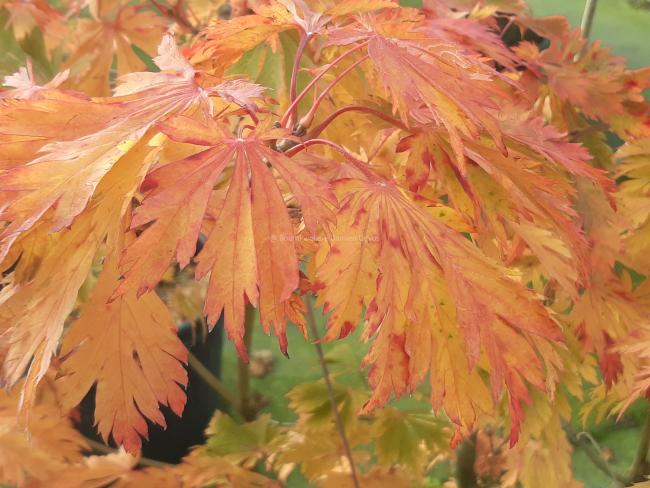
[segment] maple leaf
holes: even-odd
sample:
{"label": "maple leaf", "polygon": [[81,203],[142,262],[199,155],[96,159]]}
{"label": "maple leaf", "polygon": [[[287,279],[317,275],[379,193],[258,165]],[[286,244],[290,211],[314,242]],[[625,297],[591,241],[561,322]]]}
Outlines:
{"label": "maple leaf", "polygon": [[48,221],[40,223],[18,241],[20,259],[17,264],[13,262],[3,265],[10,270],[7,277],[9,284],[0,291],[0,316],[4,320],[1,332],[7,348],[2,365],[2,382],[8,386],[14,386],[29,366],[27,378],[22,386],[24,403],[27,407],[34,402],[37,386],[49,367],[52,355],[56,352],[66,318],[73,309],[78,292],[89,272],[96,252],[108,233],[118,233],[124,215],[139,182],[151,161],[154,149],[141,141],[123,158],[98,186],[89,211],[83,213],[68,229],[64,229],[55,234],[48,240],[43,237],[49,234]]}
{"label": "maple leaf", "polygon": [[417,473],[421,472],[422,463],[426,460],[426,451],[418,447],[421,443],[425,444],[429,449],[442,451],[449,444],[449,430],[444,421],[435,418],[432,414],[404,413],[394,408],[386,407],[378,412],[377,419],[373,426],[373,433],[377,440],[377,452],[381,463],[388,467],[398,464],[406,467]]}
{"label": "maple leaf", "polygon": [[45,483],[47,479],[59,472],[68,463],[81,461],[82,457],[81,451],[86,449],[86,443],[80,433],[74,428],[69,420],[62,416],[57,405],[47,402],[41,402],[31,410],[28,424],[29,434],[25,430],[25,425],[21,425],[16,416],[16,412],[20,400],[18,391],[8,395],[4,390],[0,395],[0,476],[4,482],[19,486],[25,486],[36,483]]}
{"label": "maple leaf", "polygon": [[[622,382],[624,387],[623,392],[625,396],[622,400],[619,397],[614,399],[616,404],[612,408],[612,410],[618,412],[618,419],[622,416],[637,399],[645,397],[650,389],[650,363],[648,353],[648,334],[649,330],[648,323],[644,322],[638,330],[638,332],[633,338],[634,340],[623,344],[617,348],[617,352],[625,356],[633,357],[639,363],[635,371],[631,383],[626,385]],[[647,286],[645,286],[646,290],[647,295]]]}
{"label": "maple leaf", "polygon": [[145,65],[132,48],[133,44],[146,53],[153,53],[165,30],[167,22],[164,18],[151,11],[138,6],[122,5],[122,2],[103,2],[101,7],[91,19],[80,19],[76,30],[80,33],[76,50],[72,52],[65,64],[72,72],[76,88],[92,95],[100,96],[111,95],[110,72],[115,58],[117,76],[144,70]]}
{"label": "maple leaf", "polygon": [[277,438],[280,430],[273,422],[269,414],[260,415],[257,419],[242,425],[235,422],[227,415],[217,411],[206,429],[207,440],[205,448],[210,455],[223,457],[237,464],[252,468],[260,460],[270,443]]}
{"label": "maple leaf", "polygon": [[[627,69],[625,58],[612,56],[609,49],[601,47],[599,41],[589,44],[582,38],[579,29],[569,33],[568,29],[557,27],[544,34],[552,40],[549,48],[541,51],[531,43],[523,42],[514,49],[527,64],[529,69],[525,74],[523,82],[528,85],[530,79],[537,79],[547,86],[542,85],[528,91],[538,90],[537,96],[544,98],[549,95],[553,104],[557,104],[553,117],[559,119],[566,117],[562,105],[571,107],[570,111],[579,110],[590,118],[611,122],[614,130],[624,138],[631,133],[637,136],[647,132],[647,127],[643,128],[645,116],[642,108],[638,118],[637,110],[632,108],[638,103],[645,104],[642,98],[642,91],[650,85],[650,73],[647,68],[631,71]],[[533,23],[532,28],[538,30],[538,26]]]}
{"label": "maple leaf", "polygon": [[312,37],[324,32],[326,26],[330,21],[346,17],[353,13],[363,13],[388,8],[396,7],[394,2],[387,0],[373,0],[369,1],[349,0],[338,2],[333,2],[322,12],[313,11],[303,0],[274,0],[265,5],[256,6],[254,14],[240,16],[228,21],[215,20],[204,33],[205,41],[191,48],[193,62],[200,63],[212,60],[213,69],[222,70],[233,64],[246,52],[251,50],[263,42],[270,42],[275,52],[278,47],[277,34],[288,30],[297,29],[307,36]]}
{"label": "maple leaf", "polygon": [[[377,468],[373,468],[372,470],[359,476],[359,483],[363,486],[372,486],[378,488],[406,488],[413,486],[413,482],[405,471],[396,468],[387,471]],[[354,484],[349,474],[334,471],[330,471],[320,483],[318,484],[319,488],[353,488]]]}
{"label": "maple leaf", "polygon": [[[107,104],[101,129],[70,140],[56,140],[41,148],[39,156],[20,165],[14,165],[11,170],[0,175],[0,189],[4,190],[0,202],[0,221],[10,222],[0,234],[0,260],[4,256],[17,236],[31,228],[51,208],[52,214],[49,220],[52,231],[57,231],[70,224],[76,216],[84,210],[98,183],[135,141],[142,137],[149,127],[160,119],[175,111],[183,111],[197,104],[207,107],[207,94],[193,79],[194,72],[183,66],[183,71],[168,73],[150,73],[144,78],[148,85],[134,85],[133,74],[128,78],[129,90],[138,96],[111,99],[95,103]],[[161,56],[176,56],[177,49],[172,37],[168,35],[161,45]],[[69,118],[63,99],[51,104],[45,110],[59,109],[63,121]],[[75,106],[80,110],[85,110],[86,103]]]}
{"label": "maple leaf", "polygon": [[[590,180],[597,184],[606,192],[607,196],[614,191],[616,186],[613,180],[608,177],[607,173],[588,164],[592,157],[588,150],[584,146],[567,140],[567,134],[560,133],[553,125],[545,124],[542,118],[532,116],[524,111],[504,110],[499,113],[500,126],[504,134],[510,141],[514,149],[519,149],[518,145],[522,144],[539,155],[549,164],[566,170],[576,176],[581,176]],[[612,206],[616,206],[612,200]]]}
{"label": "maple leaf", "polygon": [[[41,229],[28,242],[32,242],[45,232],[58,231],[72,223],[71,232],[61,232],[61,241],[40,265],[36,275],[26,286],[9,287],[2,290],[3,302],[0,313],[7,321],[5,333],[9,335],[10,346],[2,367],[3,382],[14,385],[33,357],[29,371],[27,404],[47,368],[61,336],[64,321],[73,306],[77,293],[89,270],[94,254],[111,226],[120,221],[129,200],[150,162],[146,157],[153,148],[136,143],[157,120],[176,110],[182,111],[196,105],[208,109],[208,93],[195,82],[193,68],[179,53],[172,37],[168,36],[163,40],[157,60],[165,72],[127,76],[123,90],[132,94],[104,101],[84,101],[73,97],[77,113],[66,113],[71,97],[59,96],[33,101],[23,101],[22,125],[10,126],[6,136],[13,154],[20,158],[18,151],[26,146],[33,153],[38,150],[42,154],[34,159],[21,159],[10,162],[10,169],[0,176],[0,186],[3,190],[1,220],[8,222],[0,235],[2,246],[0,255],[3,260],[16,240],[36,227]],[[28,137],[39,132],[29,126],[29,119],[43,110],[48,116],[43,133],[54,139],[60,134],[60,129],[52,129],[49,124],[58,120],[74,120],[80,112],[87,111],[100,116],[101,124],[86,115],[79,115],[79,123],[89,119],[91,131],[76,122],[69,127],[74,131],[70,139],[62,137],[45,146],[39,137]],[[133,168],[123,171],[111,171],[120,160],[128,161],[129,157],[143,157],[133,162]],[[83,212],[95,194],[97,202],[109,203],[95,206],[90,212]],[[51,290],[43,295],[33,293],[33,289]],[[55,275],[67,286],[58,287]],[[230,90],[236,97],[242,86]],[[134,142],[143,152],[132,150]],[[116,189],[125,193],[110,193]]]}
{"label": "maple leaf", "polygon": [[559,281],[565,289],[576,294],[578,284],[588,282],[589,255],[588,242],[584,237],[576,207],[577,199],[576,191],[567,183],[564,172],[597,184],[610,196],[615,183],[604,172],[588,165],[589,153],[579,145],[567,142],[553,127],[543,125],[540,120],[502,111],[500,123],[508,153],[505,157],[491,140],[484,137],[474,140],[463,140],[464,165],[460,165],[453,156],[453,148],[437,130],[422,130],[401,140],[397,147],[397,152],[410,151],[405,166],[406,178],[412,190],[424,188],[430,177],[435,177],[448,193],[452,206],[474,220],[476,227],[488,226],[497,238],[503,255],[511,259],[522,250],[512,246],[510,241],[512,231],[532,249],[549,275]]}
{"label": "maple leaf", "polygon": [[[246,470],[263,461],[282,483],[297,463],[313,485],[349,485],[355,458],[359,483],[374,486],[412,486],[442,448],[447,429],[432,427],[434,416],[377,407],[429,380],[432,410],[443,410],[455,426],[451,446],[477,431],[475,472],[505,486],[578,486],[571,474],[571,445],[562,425],[571,418],[567,392],[584,403],[581,416],[619,414],[648,391],[647,304],[648,245],[650,238],[648,171],[650,112],[642,93],[650,84],[650,68],[633,71],[597,43],[589,44],[561,18],[532,19],[522,0],[425,0],[423,9],[406,9],[389,0],[268,0],[231,2],[234,20],[198,25],[224,15],[203,0],[176,0],[152,6],[120,0],[74,0],[65,16],[45,3],[0,0],[11,27],[3,36],[22,60],[28,49],[40,69],[38,82],[29,65],[4,79],[8,89],[0,94],[0,384],[13,389],[10,401],[0,394],[0,473],[13,484],[59,486],[275,486],[275,482]],[[175,334],[174,320],[194,319],[200,306],[211,327],[223,315],[227,332],[245,360],[244,311],[258,305],[264,330],[273,330],[286,354],[286,322],[294,322],[305,335],[305,293],[313,293],[327,315],[326,341],[343,338],[363,322],[362,339],[371,343],[364,360],[372,393],[336,386],[333,393],[353,450],[346,462],[324,383],[297,386],[288,397],[298,416],[294,427],[278,426],[267,417],[241,426],[220,415],[213,423],[208,444],[195,450],[177,466],[133,470],[136,459],[123,453],[83,458],[86,446],[58,405],[43,405],[43,398],[59,398],[72,407],[96,385],[96,421],[102,436],[137,452],[150,422],[164,426],[161,404],[180,414],[185,400],[185,350]],[[172,35],[164,35],[154,61],[160,72],[142,72],[141,49],[150,55],[167,24],[184,28],[182,53]],[[518,30],[528,39],[533,31],[545,39],[543,47],[524,41],[511,50],[501,40]],[[493,455],[492,442],[508,429],[513,449]],[[605,137],[610,131],[625,141],[614,157]],[[167,304],[179,310],[168,311],[153,289],[165,279]],[[240,78],[248,72],[280,101],[264,97],[265,88]],[[60,60],[71,71],[46,82]],[[30,439],[17,427],[17,419],[34,423]],[[114,84],[113,97],[92,98],[70,88],[107,96]],[[40,386],[54,368],[58,381]],[[594,385],[584,402],[584,381]],[[187,271],[170,273],[174,261]]]}
{"label": "maple leaf", "polygon": [[107,302],[119,282],[118,251],[123,246],[113,245],[114,254],[105,261],[102,273],[90,300],[81,309],[79,318],[66,333],[60,353],[64,359],[61,368],[61,393],[63,403],[70,407],[77,405],[96,383],[95,422],[102,437],[107,441],[111,432],[116,444],[124,446],[127,451],[137,453],[141,446],[140,436],[147,436],[146,418],[166,428],[165,419],[158,406],[158,402],[169,407],[176,415],[181,415],[186,401],[185,394],[180,387],[187,385],[187,375],[182,364],[187,361],[187,351],[177,336],[175,322],[164,304],[154,292],[138,298],[133,292]]}
{"label": "maple leaf", "polygon": [[55,89],[65,81],[69,74],[68,70],[58,73],[52,80],[41,86],[36,83],[31,63],[26,67],[22,67],[15,73],[11,75],[5,76],[3,83],[4,87],[10,87],[10,90],[0,91],[0,98],[32,99],[37,97],[40,91],[50,89]]}
{"label": "maple leaf", "polygon": [[628,231],[625,237],[623,250],[626,260],[630,265],[644,273],[650,270],[650,261],[647,250],[650,245],[650,200],[650,187],[648,178],[650,174],[650,138],[643,138],[631,141],[620,147],[615,156],[617,163],[617,173],[622,181],[617,195],[621,204],[621,211]]}
{"label": "maple leaf", "polygon": [[[531,402],[526,384],[543,391],[550,389],[544,378],[559,366],[548,349],[553,342],[563,340],[558,326],[529,291],[505,276],[503,270],[483,256],[469,241],[416,206],[391,183],[380,181],[361,182],[352,180],[338,186],[339,191],[348,195],[342,202],[333,235],[346,242],[340,245],[337,240],[325,245],[327,255],[317,267],[318,299],[327,313],[335,308],[328,320],[328,340],[351,331],[361,315],[363,305],[367,307],[365,337],[376,337],[364,362],[371,365],[369,378],[375,392],[364,408],[365,412],[386,402],[392,393],[397,397],[412,390],[431,369],[434,406],[444,404],[446,412],[461,427],[470,428],[480,410],[488,411],[492,408],[489,396],[479,377],[474,369],[484,350],[488,359],[493,399],[498,398],[505,383],[510,399],[512,427],[511,441],[515,443],[522,414],[521,404]],[[463,340],[453,350],[446,347],[445,341],[459,333]],[[343,251],[354,259],[343,264],[338,257]],[[442,357],[440,353],[460,352],[460,357]],[[444,331],[450,322],[456,324],[452,333]],[[468,383],[476,387],[469,398]],[[373,270],[359,277],[361,269]],[[455,365],[466,361],[466,369]],[[346,233],[353,237],[346,241]]]}
{"label": "maple leaf", "polygon": [[0,158],[0,168],[4,170],[23,165],[37,157],[40,149],[50,142],[73,140],[101,130],[105,125],[105,121],[115,109],[107,105],[93,103],[81,95],[53,90],[39,90],[37,100],[14,100],[7,98],[0,100],[0,142],[3,148]]}
{"label": "maple leaf", "polygon": [[127,454],[123,449],[113,453],[100,456],[89,456],[84,458],[81,462],[71,463],[46,481],[48,486],[55,488],[89,488],[110,485],[134,469],[137,463],[137,457]]}
{"label": "maple leaf", "polygon": [[7,24],[11,25],[14,34],[17,40],[23,40],[37,28],[42,34],[49,52],[59,45],[66,37],[68,33],[65,23],[64,15],[48,2],[44,0],[34,0],[27,2],[11,0],[1,2],[2,7],[7,10],[8,14]]}
{"label": "maple leaf", "polygon": [[570,323],[575,327],[578,337],[582,339],[584,346],[587,350],[594,350],[600,353],[604,352],[609,337],[616,341],[625,338],[633,324],[641,323],[643,319],[633,295],[629,278],[619,279],[615,276],[601,275],[594,277],[590,285],[576,302],[569,317]]}
{"label": "maple leaf", "polygon": [[[252,470],[248,470],[224,458],[208,455],[203,445],[200,449],[193,450],[188,456],[184,457],[181,464],[166,470],[171,480],[167,486],[178,486],[179,482],[183,486],[207,486],[211,485],[222,486],[233,486],[245,488],[278,488],[282,486],[280,482],[269,478]],[[117,486],[121,488],[128,487],[136,488],[148,483],[149,477],[138,478],[135,471],[132,477],[125,477],[124,482],[120,482]]]}
{"label": "maple leaf", "polygon": [[452,43],[464,46],[478,54],[482,53],[509,70],[514,70],[519,60],[515,54],[506,47],[501,38],[494,29],[470,17],[459,17],[456,5],[453,9],[436,3],[425,9],[428,19],[424,31],[432,38],[438,38],[447,43]]}
{"label": "maple leaf", "polygon": [[476,138],[483,131],[488,131],[501,151],[505,151],[497,121],[492,112],[498,108],[495,100],[507,101],[510,96],[502,83],[498,83],[499,74],[477,57],[461,51],[453,44],[446,44],[426,35],[426,18],[417,12],[399,9],[386,11],[373,16],[368,15],[349,25],[332,29],[329,35],[329,45],[367,44],[367,52],[380,74],[380,78],[388,93],[394,109],[406,124],[431,124],[442,125],[447,129],[456,155],[462,161],[462,147],[461,136]]}
{"label": "maple leaf", "polygon": [[[502,486],[509,487],[520,485],[526,488],[543,488],[547,486],[560,486],[570,488],[579,488],[583,485],[574,478],[572,467],[572,456],[573,448],[562,425],[570,416],[570,407],[565,398],[553,404],[545,401],[536,402],[537,409],[527,419],[523,435],[525,439],[512,449],[505,452],[505,465],[506,471],[502,479]],[[539,473],[546,473],[543,477]]]}
{"label": "maple leaf", "polygon": [[120,262],[125,278],[115,295],[134,288],[139,295],[156,286],[174,257],[182,268],[187,265],[194,254],[203,219],[214,187],[228,165],[235,165],[221,208],[215,209],[215,222],[203,248],[196,258],[198,278],[211,273],[204,313],[212,326],[224,311],[226,331],[242,357],[246,357],[243,335],[245,301],[260,306],[261,322],[266,329],[273,328],[285,353],[287,345],[284,331],[288,302],[294,289],[298,288],[298,261],[294,241],[294,230],[281,192],[267,164],[279,173],[300,205],[308,228],[313,229],[332,220],[334,214],[328,206],[336,202],[325,181],[282,154],[270,149],[266,143],[287,135],[282,130],[252,131],[245,137],[233,137],[222,125],[209,120],[207,126],[185,116],[177,116],[159,126],[172,140],[209,147],[203,151],[159,168],[148,176],[145,186],[151,188],[140,207],[134,212],[133,228],[152,223],[126,251]]}

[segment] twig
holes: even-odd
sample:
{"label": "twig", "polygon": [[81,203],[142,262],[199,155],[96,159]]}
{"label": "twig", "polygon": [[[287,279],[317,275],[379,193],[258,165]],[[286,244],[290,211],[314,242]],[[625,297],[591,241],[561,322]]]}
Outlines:
{"label": "twig", "polygon": [[580,435],[575,432],[569,425],[565,425],[564,428],[568,436],[569,441],[576,447],[579,447],[591,461],[593,465],[607,475],[613,480],[626,485],[627,478],[624,476],[612,470],[608,464],[595,447],[590,439],[590,436]]}
{"label": "twig", "polygon": [[201,378],[209,386],[225,400],[229,404],[234,407],[238,407],[239,403],[235,395],[206,367],[203,364],[196,356],[189,352],[188,355],[188,364]]}
{"label": "twig", "polygon": [[[249,421],[254,419],[256,413],[252,408],[250,390],[250,373],[249,364],[238,357],[238,379],[239,401],[239,409],[242,416],[245,420]],[[252,338],[253,326],[255,319],[255,310],[251,305],[246,306],[245,324],[244,343],[247,353],[250,353]]]}
{"label": "twig", "polygon": [[317,352],[323,375],[331,407],[334,415],[337,428],[347,458],[351,469],[351,477],[355,488],[360,488],[355,465],[350,447],[345,430],[345,427],[339,412],[334,392],[330,379],[329,372],[320,341],[320,337],[314,314],[313,299],[311,296],[305,296],[305,300],[307,308],[307,319],[314,341],[315,348]]}
{"label": "twig", "polygon": [[[112,454],[118,451],[113,448],[102,443],[86,437],[84,437],[85,442],[89,445],[92,450],[98,453],[108,454]],[[156,467],[160,468],[165,467],[169,467],[170,465],[166,463],[148,458],[144,457],[140,457],[138,461],[139,465],[147,467]]]}
{"label": "twig", "polygon": [[584,39],[589,39],[597,5],[597,0],[586,0],[582,18],[581,21],[581,28]]}
{"label": "twig", "polygon": [[152,5],[159,11],[159,13],[177,22],[181,26],[187,30],[194,35],[198,34],[199,30],[194,26],[185,18],[180,14],[180,11],[178,11],[173,8],[162,5],[156,0],[149,0]]}
{"label": "twig", "polygon": [[[296,99],[297,93],[297,85],[300,62],[306,47],[312,37],[312,33],[307,33],[301,32],[300,41],[296,51],[291,75],[290,86],[290,102],[292,102]],[[289,125],[292,125],[295,121],[296,112],[294,110],[290,117],[290,121]]]}
{"label": "twig", "polygon": [[321,132],[339,116],[347,112],[354,111],[371,114],[379,118],[392,125],[405,131],[409,131],[409,129],[399,120],[389,115],[372,108],[358,105],[351,105],[340,108],[333,112],[322,122],[308,133],[306,137],[307,140],[315,138],[319,136]]}
{"label": "twig", "polygon": [[314,77],[300,93],[296,97],[290,105],[280,120],[280,125],[285,128],[292,114],[297,108],[298,104],[309,91],[328,71],[346,57],[368,45],[368,40],[352,47],[340,55],[332,61]]}
{"label": "twig", "polygon": [[332,148],[342,155],[347,159],[351,160],[356,159],[353,155],[346,150],[341,146],[331,141],[324,139],[315,138],[296,145],[284,152],[286,156],[290,157],[306,149],[307,147],[320,144],[328,146]]}
{"label": "twig", "polygon": [[318,95],[309,111],[299,122],[301,127],[306,128],[310,126],[320,105],[327,95],[337,83],[349,73],[362,63],[368,59],[370,59],[370,55],[366,55],[354,62],[335,77],[333,81]]}
{"label": "twig", "polygon": [[630,470],[628,477],[629,482],[632,483],[638,481],[642,481],[643,476],[649,473],[648,472],[647,455],[650,448],[650,411],[648,411],[645,420],[634,462]]}

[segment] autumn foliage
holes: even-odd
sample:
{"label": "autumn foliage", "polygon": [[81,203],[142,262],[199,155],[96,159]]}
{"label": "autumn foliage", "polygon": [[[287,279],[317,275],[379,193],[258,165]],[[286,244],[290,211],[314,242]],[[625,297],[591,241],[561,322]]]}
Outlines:
{"label": "autumn foliage", "polygon": [[[360,340],[370,343],[362,366],[370,391],[336,387],[361,486],[416,486],[435,462],[455,462],[454,448],[471,437],[481,456],[475,467],[487,486],[572,487],[571,444],[563,427],[571,419],[571,404],[580,404],[583,418],[617,416],[650,389],[650,288],[644,277],[650,270],[650,107],[641,93],[650,86],[650,69],[632,70],[597,42],[589,43],[562,18],[533,18],[523,2],[495,0],[428,0],[421,9],[401,7],[391,0],[278,0],[230,3],[229,10],[218,2],[32,1],[0,0],[6,31],[31,60],[5,79],[0,96],[0,379],[7,392],[0,397],[0,479],[18,486],[275,486],[296,466],[316,486],[351,486],[350,471],[321,383],[298,386],[288,399],[299,420],[289,428],[264,415],[245,425],[217,413],[208,431],[209,440],[175,467],[135,469],[149,423],[165,426],[161,405],[182,416],[185,403],[187,350],[176,334],[180,311],[157,291],[161,281],[192,286],[174,277],[186,266],[205,289],[205,301],[197,312],[212,329],[222,315],[225,331],[244,361],[249,355],[244,337],[247,306],[256,308],[262,329],[276,336],[282,353],[291,354],[286,327],[298,327],[308,341],[309,295],[326,316],[325,341]],[[104,441],[124,450],[93,457],[85,440],[73,427],[74,409],[95,385],[95,424]],[[429,411],[410,413],[387,404],[403,396],[428,396]],[[264,462],[265,476],[252,468]],[[243,448],[233,440],[250,439]]]}

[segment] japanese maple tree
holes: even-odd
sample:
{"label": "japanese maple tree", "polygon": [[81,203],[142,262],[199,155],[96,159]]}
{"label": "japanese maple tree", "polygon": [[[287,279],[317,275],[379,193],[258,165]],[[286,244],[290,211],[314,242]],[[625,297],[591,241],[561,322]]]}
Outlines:
{"label": "japanese maple tree", "polygon": [[[136,1],[102,0],[56,2],[0,0],[7,41],[24,65],[6,75],[0,97],[0,379],[7,392],[0,397],[0,479],[16,486],[277,486],[296,468],[315,486],[419,486],[434,465],[463,466],[466,448],[474,450],[469,469],[477,486],[578,487],[571,470],[571,451],[583,443],[570,428],[573,404],[585,420],[619,416],[650,388],[650,259],[650,108],[642,93],[650,84],[650,68],[633,70],[597,42],[589,43],[561,17],[534,18],[520,0],[426,0],[421,8],[406,8],[391,0]],[[249,361],[248,337],[253,320],[277,338],[280,351],[290,357],[287,327],[295,327],[312,343],[360,340],[369,344],[362,366],[368,388],[352,388],[330,376],[323,357],[324,381],[295,386],[287,398],[299,420],[289,425],[241,410],[248,423],[217,412],[207,431],[208,441],[175,466],[141,468],[139,452],[151,424],[167,425],[162,406],[181,416],[186,402],[188,351],[176,334],[180,318],[204,318],[209,330],[220,320],[243,362]],[[98,457],[73,425],[77,405],[95,387],[94,421],[103,440],[120,450]],[[623,484],[642,480],[649,470],[645,450],[628,473],[608,473]],[[199,309],[181,310],[173,293],[205,297]],[[416,412],[393,401],[408,396],[421,404]],[[322,313],[325,329],[321,339],[316,318]]]}

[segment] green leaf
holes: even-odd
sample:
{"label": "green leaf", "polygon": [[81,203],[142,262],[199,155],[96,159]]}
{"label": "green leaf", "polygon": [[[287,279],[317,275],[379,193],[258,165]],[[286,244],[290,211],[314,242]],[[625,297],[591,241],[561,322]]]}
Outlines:
{"label": "green leaf", "polygon": [[431,454],[448,448],[449,440],[449,433],[448,424],[428,413],[406,413],[390,406],[379,411],[372,431],[376,439],[377,451],[380,463],[389,467],[396,464],[403,465],[417,472],[421,472],[424,460],[432,458]]}
{"label": "green leaf", "polygon": [[226,457],[235,462],[254,461],[268,443],[272,441],[278,434],[280,430],[268,414],[262,415],[255,420],[244,424],[237,423],[229,416],[221,412],[216,412],[206,432],[209,437],[206,443],[206,451],[207,455]]}
{"label": "green leaf", "polygon": [[159,72],[160,68],[156,65],[151,56],[136,45],[132,43],[131,48],[141,61],[145,64],[147,71],[154,72]]}
{"label": "green leaf", "polygon": [[[331,422],[335,421],[327,389],[325,383],[321,380],[319,381],[301,384],[293,388],[287,396],[289,400],[290,408],[298,414],[300,419],[307,428],[321,428],[330,426]],[[339,384],[333,383],[334,395],[339,413],[344,423],[348,423],[355,416],[356,408],[352,408],[356,403],[351,390]]]}
{"label": "green leaf", "polygon": [[[279,45],[275,53],[268,43],[261,44],[243,55],[241,59],[228,70],[228,74],[246,75],[252,80],[268,88],[271,96],[277,99],[282,104],[287,104],[286,97],[289,91],[294,56],[297,49],[297,41],[295,33],[289,32],[279,33]],[[308,83],[309,79],[306,73],[299,72],[298,81],[298,91]],[[306,55],[303,59],[303,65],[307,60]]]}
{"label": "green leaf", "polygon": [[14,36],[13,31],[8,22],[9,14],[5,8],[0,9],[0,43],[2,54],[0,57],[0,78],[14,73],[21,67],[25,65],[26,56]]}
{"label": "green leaf", "polygon": [[19,43],[26,56],[32,61],[37,80],[44,83],[48,81],[55,76],[58,71],[49,58],[41,29],[35,28]]}

